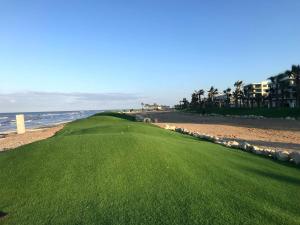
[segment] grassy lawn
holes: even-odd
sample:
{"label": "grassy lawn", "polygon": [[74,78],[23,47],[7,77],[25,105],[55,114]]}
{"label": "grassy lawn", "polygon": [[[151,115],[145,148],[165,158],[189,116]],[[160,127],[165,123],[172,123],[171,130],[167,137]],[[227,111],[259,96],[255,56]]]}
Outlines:
{"label": "grassy lawn", "polygon": [[268,117],[273,118],[277,118],[294,117],[299,119],[300,117],[300,108],[255,108],[251,109],[247,108],[207,108],[205,109],[193,110],[193,112],[201,113],[203,114],[214,113],[224,115],[254,115]]}
{"label": "grassy lawn", "polygon": [[8,215],[0,219],[0,224],[97,224],[110,225],[127,224],[138,225],[147,224],[151,225],[158,224],[182,225],[189,224],[253,224],[300,224],[300,168],[276,162],[241,151],[230,149],[146,124],[106,115],[100,115],[70,123],[54,137],[12,150],[0,154],[0,210]]}

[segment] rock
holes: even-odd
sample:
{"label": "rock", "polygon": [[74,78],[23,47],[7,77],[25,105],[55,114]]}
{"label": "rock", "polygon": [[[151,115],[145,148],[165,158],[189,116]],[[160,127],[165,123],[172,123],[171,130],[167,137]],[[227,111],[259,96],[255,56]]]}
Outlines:
{"label": "rock", "polygon": [[289,155],[290,158],[292,162],[296,163],[294,164],[300,165],[300,152],[291,152]]}
{"label": "rock", "polygon": [[201,135],[197,132],[193,132],[192,135],[193,136],[197,138],[201,137],[199,136]]}
{"label": "rock", "polygon": [[276,159],[278,159],[280,161],[288,161],[289,159],[289,152],[287,151],[278,151],[275,153]]}
{"label": "rock", "polygon": [[254,146],[251,147],[251,151],[256,154],[260,154],[259,155],[263,154],[263,149],[262,149],[257,146],[252,145]]}
{"label": "rock", "polygon": [[143,122],[147,123],[151,123],[151,118],[145,118],[144,117]]}
{"label": "rock", "polygon": [[215,141],[214,143],[221,145],[223,145],[223,142],[221,141]]}
{"label": "rock", "polygon": [[227,142],[227,145],[230,145],[230,147],[237,148],[239,148],[240,144],[239,142],[235,141],[231,141]]}
{"label": "rock", "polygon": [[177,127],[176,126],[175,131],[181,133],[181,128]]}
{"label": "rock", "polygon": [[252,147],[249,143],[245,142],[244,142],[240,144],[240,148],[243,150],[247,151],[251,150],[251,146]]}
{"label": "rock", "polygon": [[144,120],[143,116],[139,115],[136,115],[135,119],[137,120],[135,121],[142,122]]}
{"label": "rock", "polygon": [[167,124],[165,125],[165,129],[175,131],[176,127],[175,126],[171,126]]}
{"label": "rock", "polygon": [[188,129],[182,128],[181,131],[183,134],[190,134],[190,131]]}
{"label": "rock", "polygon": [[289,116],[284,119],[288,120],[297,120],[293,117],[289,117]]}
{"label": "rock", "polygon": [[213,138],[214,143],[215,142],[219,142],[220,140],[221,139],[215,136]]}

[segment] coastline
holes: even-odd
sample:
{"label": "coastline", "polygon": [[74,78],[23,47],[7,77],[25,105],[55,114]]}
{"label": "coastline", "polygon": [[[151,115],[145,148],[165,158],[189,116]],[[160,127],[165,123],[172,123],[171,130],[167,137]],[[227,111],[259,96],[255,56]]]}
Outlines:
{"label": "coastline", "polygon": [[65,125],[71,121],[65,121],[67,122],[62,122],[45,126],[35,128],[27,129],[25,134],[17,134],[16,131],[9,131],[0,133],[3,137],[0,136],[0,152],[2,152],[12,150],[18,147],[25,145],[54,136],[57,132],[64,128]]}

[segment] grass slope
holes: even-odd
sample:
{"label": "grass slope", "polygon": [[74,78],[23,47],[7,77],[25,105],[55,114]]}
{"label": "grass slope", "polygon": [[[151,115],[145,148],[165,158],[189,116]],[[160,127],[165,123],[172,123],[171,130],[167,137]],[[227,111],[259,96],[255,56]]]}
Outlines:
{"label": "grass slope", "polygon": [[0,218],[0,224],[103,224],[107,225],[128,224],[178,224],[182,225],[191,224],[300,224],[300,172],[299,168],[281,164],[253,155],[195,139],[149,125],[107,115],[100,115],[70,123],[54,137],[9,151],[0,154],[0,211],[8,213],[6,217]]}

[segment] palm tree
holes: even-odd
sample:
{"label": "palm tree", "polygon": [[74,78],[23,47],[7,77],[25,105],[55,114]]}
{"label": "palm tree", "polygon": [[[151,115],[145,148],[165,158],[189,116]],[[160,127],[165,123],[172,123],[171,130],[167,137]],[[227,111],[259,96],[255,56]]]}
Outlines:
{"label": "palm tree", "polygon": [[212,86],[211,87],[209,91],[208,89],[208,98],[212,105],[214,103],[214,99],[215,97],[218,93],[218,89],[217,89]]}
{"label": "palm tree", "polygon": [[199,89],[197,93],[198,97],[198,103],[203,109],[204,103],[204,99],[202,99],[202,96],[204,96],[205,92],[203,89],[200,89],[200,91]]}
{"label": "palm tree", "polygon": [[276,76],[272,76],[274,77],[267,78],[271,80],[271,86],[269,90],[269,103],[270,107],[273,107],[273,101],[275,100],[275,104],[274,106],[277,107],[279,106],[279,93],[278,95],[279,89],[279,83],[276,79]]}
{"label": "palm tree", "polygon": [[183,109],[187,109],[189,104],[189,103],[186,98],[183,98],[182,102],[183,104]]}
{"label": "palm tree", "polygon": [[198,98],[199,103],[201,103],[202,97],[200,96],[204,96],[205,91],[202,89],[201,89],[197,92]]}
{"label": "palm tree", "polygon": [[246,88],[244,88],[244,96],[247,101],[247,107],[253,108],[254,103],[254,99],[253,95],[254,89],[253,85],[250,85]]}
{"label": "palm tree", "polygon": [[232,94],[231,92],[231,88],[228,88],[222,92],[226,95],[226,104],[228,108],[230,106],[230,102]]}
{"label": "palm tree", "polygon": [[142,107],[142,111],[144,111],[144,103],[142,101],[141,105]]}
{"label": "palm tree", "polygon": [[239,104],[241,108],[242,102],[242,101],[244,94],[242,89],[243,87],[243,81],[238,80],[238,82],[237,80],[234,84],[235,88],[235,90],[233,94],[235,99],[235,104],[237,108]]}
{"label": "palm tree", "polygon": [[195,109],[195,107],[196,109],[199,102],[198,95],[198,91],[194,91],[191,96],[191,107]]}

